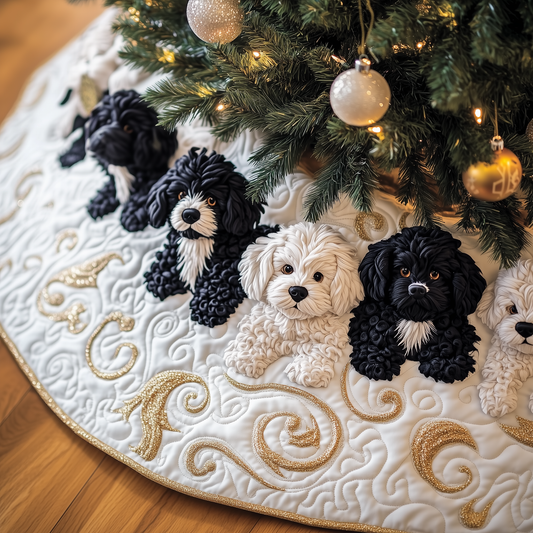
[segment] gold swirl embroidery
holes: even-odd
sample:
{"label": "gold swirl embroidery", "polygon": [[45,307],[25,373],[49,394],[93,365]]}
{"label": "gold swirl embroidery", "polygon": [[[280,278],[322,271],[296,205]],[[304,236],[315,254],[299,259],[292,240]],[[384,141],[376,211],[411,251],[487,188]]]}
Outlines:
{"label": "gold swirl embroidery", "polygon": [[132,413],[138,406],[142,405],[141,411],[142,439],[137,447],[130,446],[130,449],[149,462],[156,457],[162,440],[163,429],[175,432],[181,431],[171,426],[168,420],[165,406],[170,393],[177,387],[187,383],[196,383],[201,385],[205,392],[204,400],[197,406],[192,406],[188,403],[199,396],[194,392],[187,394],[184,401],[184,406],[187,411],[194,414],[203,410],[210,401],[210,395],[208,387],[201,377],[191,373],[180,371],[164,371],[151,378],[137,395],[133,399],[125,401],[123,407],[114,411],[122,414],[123,419],[127,421]]}
{"label": "gold swirl embroidery", "polygon": [[204,476],[216,469],[216,463],[212,460],[207,460],[201,468],[196,467],[195,460],[196,454],[203,449],[210,448],[218,451],[230,459],[257,481],[267,487],[275,490],[284,491],[284,489],[276,486],[269,483],[255,472],[237,455],[225,444],[215,439],[203,439],[194,443],[187,449],[185,462],[187,468],[194,476]]}
{"label": "gold swirl embroidery", "polygon": [[24,260],[23,267],[24,270],[28,270],[32,268],[35,268],[35,266],[28,265],[28,261],[32,259],[35,259],[42,263],[42,257],[38,255],[30,255]]}
{"label": "gold swirl embroidery", "polygon": [[37,307],[39,312],[51,320],[57,322],[67,321],[70,333],[77,334],[84,330],[87,324],[81,322],[78,316],[86,310],[85,306],[81,303],[77,303],[71,306],[64,311],[59,313],[49,313],[45,310],[42,299],[52,306],[60,306],[64,301],[64,297],[61,293],[50,294],[48,291],[49,286],[54,282],[58,282],[70,287],[85,288],[96,288],[98,275],[107,265],[112,259],[117,259],[124,263],[122,257],[116,253],[111,252],[85,262],[80,265],[76,265],[61,271],[50,279],[45,286],[39,293],[37,299]]}
{"label": "gold swirl embroidery", "polygon": [[300,472],[308,472],[316,470],[324,465],[331,459],[338,449],[342,438],[342,429],[339,418],[326,403],[307,392],[298,388],[274,383],[255,385],[240,384],[225,373],[226,380],[236,388],[244,391],[251,392],[270,390],[275,390],[302,397],[322,410],[330,420],[331,426],[331,437],[330,442],[322,454],[314,459],[303,461],[295,461],[287,459],[270,449],[265,440],[264,432],[268,424],[274,419],[280,417],[286,417],[285,429],[289,436],[289,443],[299,447],[306,447],[310,446],[319,447],[321,435],[315,419],[311,414],[312,428],[306,428],[302,433],[294,433],[302,426],[302,419],[297,415],[285,411],[264,415],[254,427],[253,434],[253,446],[259,457],[275,472],[282,477],[286,477],[281,473],[280,468],[291,471]]}
{"label": "gold swirl embroidery", "polygon": [[494,501],[495,500],[490,501],[480,512],[477,512],[472,508],[479,499],[480,498],[475,498],[464,505],[461,509],[459,514],[461,522],[466,528],[475,529],[483,527],[485,524],[486,519]]}
{"label": "gold swirl embroidery", "polygon": [[514,439],[523,444],[530,447],[533,447],[533,421],[528,420],[519,416],[516,416],[519,426],[511,426],[503,424],[499,424],[500,428],[507,434]]}
{"label": "gold swirl embroidery", "polygon": [[9,148],[4,152],[0,154],[0,160],[5,159],[9,157],[15,153],[21,146],[27,134],[23,134],[14,144],[14,145]]}
{"label": "gold swirl embroidery", "polygon": [[89,115],[93,109],[98,103],[100,99],[100,91],[95,81],[87,74],[83,74],[81,78],[80,89],[80,100],[85,111]]}
{"label": "gold swirl embroidery", "polygon": [[349,398],[347,390],[347,380],[350,363],[348,363],[344,369],[341,378],[341,393],[345,403],[350,410],[358,417],[364,421],[376,423],[384,423],[389,422],[399,417],[403,409],[403,404],[401,396],[398,392],[392,389],[383,389],[379,392],[377,400],[379,405],[392,404],[392,409],[386,413],[367,414],[360,411],[353,405]]}
{"label": "gold swirl embroidery", "polygon": [[136,323],[132,317],[124,317],[122,313],[117,311],[109,314],[90,336],[86,346],[85,354],[88,365],[93,373],[99,378],[107,380],[114,380],[128,373],[133,367],[138,356],[138,348],[133,344],[128,342],[120,344],[116,349],[113,357],[116,358],[123,347],[128,347],[131,351],[131,356],[127,364],[120,369],[114,372],[103,372],[97,369],[92,362],[91,353],[92,345],[95,339],[108,323],[114,321],[118,322],[120,331],[125,332],[131,331]]}
{"label": "gold swirl embroidery", "polygon": [[455,422],[446,420],[432,420],[421,426],[414,437],[411,447],[414,464],[421,477],[437,490],[444,493],[456,493],[468,487],[472,481],[472,474],[469,468],[465,466],[459,466],[459,472],[467,474],[467,480],[463,483],[459,485],[451,486],[445,484],[437,479],[432,469],[432,464],[435,457],[445,446],[456,444],[463,444],[477,451],[477,447],[476,443],[468,430],[464,427]]}
{"label": "gold swirl embroidery", "polygon": [[1,274],[2,270],[6,268],[11,269],[12,267],[12,263],[11,259],[7,259],[2,262],[0,262],[0,272]]}
{"label": "gold swirl embroidery", "polygon": [[27,180],[31,177],[42,174],[42,170],[38,168],[34,168],[26,172],[19,181],[16,186],[15,191],[15,198],[16,204],[14,208],[6,215],[0,219],[0,225],[5,223],[11,219],[17,212],[22,206],[24,201],[31,191],[32,189],[32,184],[26,189],[20,193],[20,189],[25,182]]}
{"label": "gold swirl embroidery", "polygon": [[367,223],[373,231],[380,231],[384,229],[386,222],[384,216],[378,213],[358,213],[355,219],[354,227],[358,235],[362,240],[370,242],[374,240],[367,232]]}
{"label": "gold swirl embroidery", "polygon": [[408,217],[411,213],[408,211],[404,212],[403,212],[399,220],[398,225],[399,231],[400,231],[407,227],[407,219]]}
{"label": "gold swirl embroidery", "polygon": [[56,240],[56,253],[60,253],[60,246],[62,242],[66,239],[70,239],[72,241],[66,245],[67,250],[72,250],[76,246],[78,242],[78,237],[76,231],[72,230],[66,230],[57,235]]}

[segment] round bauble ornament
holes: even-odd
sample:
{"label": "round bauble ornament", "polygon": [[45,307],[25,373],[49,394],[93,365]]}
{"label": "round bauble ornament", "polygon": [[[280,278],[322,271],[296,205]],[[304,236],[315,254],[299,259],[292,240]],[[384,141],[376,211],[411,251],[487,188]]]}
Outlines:
{"label": "round bauble ornament", "polygon": [[242,31],[243,21],[243,12],[240,6],[240,0],[189,0],[187,7],[187,16],[188,22],[193,32],[202,40],[209,43],[218,43],[223,44],[231,42],[239,36]]}
{"label": "round bauble ornament", "polygon": [[387,81],[377,72],[371,69],[369,60],[357,60],[354,68],[341,73],[332,84],[330,92],[330,101],[334,113],[347,124],[357,126],[368,126],[380,120],[386,112],[390,104],[391,94]]}
{"label": "round bauble ornament", "polygon": [[510,196],[517,191],[520,185],[522,174],[522,166],[517,156],[510,150],[505,148],[495,150],[493,163],[477,163],[469,167],[462,175],[463,182],[470,195],[477,199],[493,202],[502,200]]}

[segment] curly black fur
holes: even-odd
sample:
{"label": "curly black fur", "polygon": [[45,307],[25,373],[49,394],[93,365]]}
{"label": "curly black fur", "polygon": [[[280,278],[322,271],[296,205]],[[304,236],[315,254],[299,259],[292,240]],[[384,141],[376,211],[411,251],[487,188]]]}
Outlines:
{"label": "curly black fur", "polygon": [[[360,277],[365,289],[366,298],[353,312],[349,334],[353,350],[351,357],[352,364],[358,372],[372,379],[391,379],[400,373],[400,366],[408,359],[420,362],[419,369],[424,376],[448,383],[464,379],[474,370],[475,360],[471,355],[479,339],[473,326],[468,323],[467,315],[474,312],[487,284],[471,257],[457,249],[462,243],[443,230],[414,227],[408,228],[386,240],[371,245],[359,268]],[[400,343],[396,329],[401,319],[418,322],[432,321],[435,330],[426,343],[408,353]],[[422,284],[428,289],[424,296],[416,298],[409,293],[409,286],[414,283]]]}
{"label": "curly black fur", "polygon": [[[177,149],[177,141],[175,133],[170,133],[157,125],[157,114],[142,101],[140,95],[134,90],[122,90],[110,95],[105,95],[102,100],[93,110],[85,125],[84,144],[90,154],[96,158],[110,179],[91,201],[88,207],[89,214],[95,219],[114,211],[120,203],[116,196],[115,178],[109,171],[109,165],[125,167],[135,178],[130,187],[130,195],[124,206],[121,216],[121,223],[127,231],[139,231],[147,227],[149,216],[145,206],[150,189],[168,169],[168,161]],[[73,144],[70,151],[61,156],[61,162],[67,163],[79,156],[75,152],[80,150],[80,139]]]}
{"label": "curly black fur", "polygon": [[[176,294],[183,294],[191,290],[180,267],[179,243],[181,239],[192,239],[206,238],[214,240],[212,254],[206,258],[205,266],[195,279],[193,297],[190,303],[191,318],[200,324],[210,327],[224,324],[246,296],[239,280],[238,265],[245,249],[259,237],[277,231],[278,227],[257,226],[264,207],[247,199],[245,195],[246,178],[235,171],[235,166],[214,152],[208,157],[204,148],[199,154],[194,147],[188,154],[179,159],[171,170],[155,184],[150,193],[148,203],[151,224],[158,228],[168,222],[171,227],[164,249],[156,253],[156,260],[145,275],[148,290],[161,300]],[[198,231],[202,226],[185,223],[182,218],[174,221],[178,228],[173,227],[170,216],[180,201],[190,202],[197,197],[196,204],[204,210],[211,209],[214,215],[214,221],[207,234]],[[215,200],[215,204],[208,207],[208,198]]]}

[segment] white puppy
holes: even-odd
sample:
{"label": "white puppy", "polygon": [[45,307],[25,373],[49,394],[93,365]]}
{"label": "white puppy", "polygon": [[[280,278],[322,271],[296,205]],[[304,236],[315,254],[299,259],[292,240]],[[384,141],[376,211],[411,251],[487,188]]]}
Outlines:
{"label": "white puppy", "polygon": [[[517,392],[526,380],[533,375],[533,260],[522,260],[510,269],[500,271],[495,282],[489,285],[485,291],[478,307],[478,315],[486,325],[495,331],[482,373],[484,381],[478,385],[479,394],[483,411],[494,417],[502,416],[516,409],[517,403]],[[528,407],[533,411],[533,394]]]}
{"label": "white puppy", "polygon": [[263,374],[267,366],[282,356],[293,355],[294,360],[284,369],[291,381],[307,386],[326,387],[334,374],[334,367],[348,341],[348,317],[344,317],[363,297],[363,290],[358,273],[358,262],[355,248],[336,230],[329,226],[307,223],[299,223],[260,239],[246,250],[239,266],[243,288],[250,298],[259,300],[249,315],[242,319],[236,339],[230,343],[224,355],[226,365],[250,377],[257,377]]}

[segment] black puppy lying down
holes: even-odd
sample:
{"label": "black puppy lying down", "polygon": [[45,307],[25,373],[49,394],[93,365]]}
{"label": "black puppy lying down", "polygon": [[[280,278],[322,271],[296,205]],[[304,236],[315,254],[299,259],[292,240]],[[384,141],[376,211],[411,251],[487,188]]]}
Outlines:
{"label": "black puppy lying down", "polygon": [[351,363],[358,372],[372,379],[392,380],[393,376],[400,374],[400,368],[406,359],[420,361],[419,370],[423,375],[448,383],[464,379],[474,370],[475,360],[471,355],[479,338],[473,326],[469,324],[467,316],[475,311],[486,285],[479,269],[470,256],[457,250],[462,243],[443,230],[412,227],[370,246],[368,253],[360,264],[359,271],[366,295],[364,300],[353,312],[349,334],[353,349]]}

